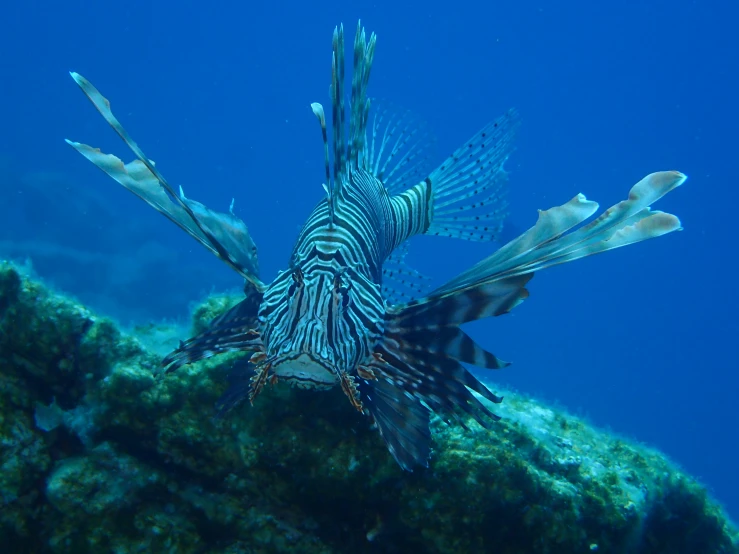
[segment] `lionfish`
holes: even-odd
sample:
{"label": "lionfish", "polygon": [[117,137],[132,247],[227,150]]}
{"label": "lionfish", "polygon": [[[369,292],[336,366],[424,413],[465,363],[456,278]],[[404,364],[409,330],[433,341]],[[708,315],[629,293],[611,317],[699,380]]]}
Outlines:
{"label": "lionfish", "polygon": [[343,26],[334,29],[330,91],[333,141],[329,140],[322,104],[311,104],[322,130],[325,164],[325,194],[302,227],[286,268],[269,285],[259,279],[256,248],[244,223],[232,213],[217,213],[174,189],[116,119],[108,102],[91,83],[75,72],[73,78],[100,113],[138,158],[129,164],[84,144],[66,141],[99,168],[185,230],[245,279],[245,299],[212,321],[206,330],[186,341],[163,360],[164,373],[221,353],[238,351],[251,354],[243,363],[250,371],[244,384],[223,401],[227,409],[246,397],[252,402],[266,383],[282,380],[300,388],[322,390],[339,385],[355,408],[373,420],[394,459],[405,470],[428,465],[431,448],[430,417],[433,412],[448,423],[464,424],[469,416],[487,429],[499,418],[480,399],[499,404],[503,399],[489,390],[463,364],[496,370],[508,365],[475,342],[460,326],[473,320],[505,314],[528,297],[527,284],[537,271],[679,230],[681,221],[673,215],[649,209],[651,204],[687,180],[677,171],[651,173],[632,187],[627,198],[584,225],[599,207],[580,193],[565,204],[540,212],[535,225],[473,266],[436,289],[398,301],[391,280],[412,282],[418,274],[403,264],[406,241],[418,234],[449,236],[465,240],[489,240],[498,236],[505,213],[504,188],[508,176],[503,166],[512,151],[512,140],[519,123],[514,109],[482,129],[431,172],[420,173],[423,146],[418,126],[386,109],[370,116],[371,100],[367,94],[377,35],[368,36],[359,22],[354,43],[348,128],[345,101],[345,54]]}

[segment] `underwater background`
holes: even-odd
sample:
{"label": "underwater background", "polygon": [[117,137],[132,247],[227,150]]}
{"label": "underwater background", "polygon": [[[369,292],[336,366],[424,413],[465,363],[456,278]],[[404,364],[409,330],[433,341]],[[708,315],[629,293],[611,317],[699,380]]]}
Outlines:
{"label": "underwater background", "polygon": [[[515,106],[524,122],[510,161],[510,236],[534,223],[537,210],[561,204],[580,191],[606,208],[622,198],[627,188],[652,171],[676,169],[689,175],[687,183],[657,206],[681,217],[684,232],[540,274],[530,283],[531,298],[510,315],[467,326],[476,340],[513,365],[484,379],[559,405],[612,432],[658,448],[706,485],[735,521],[739,519],[738,311],[736,230],[739,67],[738,5],[721,1],[537,2],[282,2],[270,3],[133,1],[97,3],[73,1],[9,3],[0,26],[0,192],[0,257],[31,265],[35,274],[86,305],[131,327],[164,320],[188,321],[193,304],[213,291],[238,290],[241,279],[179,230],[71,150],[62,139],[80,140],[130,160],[127,150],[78,90],[67,71],[77,71],[91,80],[111,102],[120,120],[173,183],[181,184],[188,196],[224,212],[231,201],[258,244],[262,277],[269,279],[285,266],[300,225],[323,194],[323,149],[310,102],[327,102],[331,31],[341,21],[351,33],[358,18],[379,37],[370,93],[418,114],[436,137],[438,162],[488,121]],[[493,246],[422,236],[411,244],[410,263],[439,283],[489,253]]]}

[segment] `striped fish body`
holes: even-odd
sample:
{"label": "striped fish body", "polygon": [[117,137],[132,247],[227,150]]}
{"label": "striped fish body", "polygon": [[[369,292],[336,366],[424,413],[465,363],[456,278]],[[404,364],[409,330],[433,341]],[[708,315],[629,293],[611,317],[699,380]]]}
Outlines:
{"label": "striped fish body", "polygon": [[381,252],[376,229],[383,229],[385,213],[379,207],[387,204],[387,197],[378,194],[372,203],[364,197],[352,197],[340,203],[332,219],[327,201],[322,201],[311,214],[297,241],[287,270],[281,272],[266,290],[259,311],[260,330],[267,359],[275,376],[303,388],[327,388],[338,383],[342,375],[355,373],[355,369],[370,356],[383,332],[385,306],[381,290]]}
{"label": "striped fish body", "polygon": [[504,193],[507,175],[502,166],[510,154],[518,120],[514,110],[487,125],[431,172],[422,164],[427,144],[418,126],[406,116],[379,109],[371,114],[367,88],[377,39],[358,25],[354,44],[349,119],[345,117],[344,29],[334,30],[331,87],[332,139],[330,143],[322,105],[311,105],[321,125],[324,148],[326,197],[318,203],[300,232],[288,265],[268,286],[259,279],[256,249],[244,224],[233,215],[215,212],[175,191],[114,117],[108,101],[84,78],[73,72],[73,78],[107,121],[138,157],[130,165],[83,144],[67,142],[118,182],[168,217],[245,278],[245,298],[164,359],[166,371],[221,353],[239,351],[249,355],[235,365],[231,387],[219,404],[223,412],[247,398],[252,401],[267,382],[283,381],[305,389],[326,389],[339,385],[355,408],[372,418],[393,457],[404,470],[427,464],[431,449],[430,414],[465,426],[471,418],[487,428],[498,418],[487,406],[502,401],[465,368],[465,363],[491,370],[509,365],[481,347],[460,328],[465,322],[505,314],[528,297],[527,284],[539,270],[666,234],[681,228],[676,216],[651,210],[651,204],[684,182],[686,177],[675,170],[650,174],[632,187],[627,198],[586,223],[599,207],[580,194],[564,204],[541,212],[535,225],[469,269],[434,290],[403,299],[387,283],[407,285],[419,276],[402,261],[408,239],[420,233],[489,242],[499,234],[505,214]]}
{"label": "striped fish body", "polygon": [[[384,263],[393,251],[410,236],[428,228],[430,204],[429,186],[423,183],[396,197],[391,196],[382,181],[364,169],[355,167],[337,177],[345,180],[331,197],[321,201],[311,214],[300,233],[290,259],[289,268],[281,273],[267,288],[259,312],[260,332],[265,350],[258,358],[266,360],[273,375],[302,388],[327,388],[339,383],[353,391],[353,378],[374,360],[373,353],[384,332],[386,302],[382,292]],[[360,408],[361,403],[351,394],[352,401]]]}

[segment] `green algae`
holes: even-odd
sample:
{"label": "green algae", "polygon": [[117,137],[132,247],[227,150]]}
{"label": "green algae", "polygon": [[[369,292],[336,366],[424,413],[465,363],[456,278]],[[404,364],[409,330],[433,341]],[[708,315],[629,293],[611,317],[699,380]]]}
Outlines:
{"label": "green algae", "polygon": [[[214,418],[214,404],[226,387],[226,374],[238,355],[228,355],[187,366],[166,377],[158,373],[159,353],[148,339],[168,336],[166,326],[147,326],[127,335],[110,319],[99,316],[5,264],[0,266],[0,544],[13,545],[8,552],[406,552],[687,552],[739,552],[736,530],[702,486],[656,451],[594,428],[577,418],[510,391],[497,411],[504,417],[490,432],[471,422],[468,431],[433,420],[434,452],[429,469],[406,474],[398,468],[366,418],[359,416],[337,390],[321,393],[269,386],[252,407],[241,404],[224,418]],[[223,294],[209,298],[194,311],[194,327],[199,328],[239,299]],[[60,426],[45,431],[33,422],[36,408],[54,403],[62,414]]]}

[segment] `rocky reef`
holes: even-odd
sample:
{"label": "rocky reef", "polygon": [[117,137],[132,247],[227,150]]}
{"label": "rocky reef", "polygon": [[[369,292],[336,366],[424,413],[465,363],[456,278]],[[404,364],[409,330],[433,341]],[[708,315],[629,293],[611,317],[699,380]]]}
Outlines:
{"label": "rocky reef", "polygon": [[[738,533],[703,487],[656,451],[593,428],[574,417],[512,392],[497,410],[504,418],[489,432],[470,422],[468,430],[434,421],[435,450],[429,469],[406,473],[399,469],[366,418],[359,416],[338,390],[320,393],[301,392],[279,385],[266,389],[251,408],[247,403],[216,419],[213,405],[228,385],[227,373],[239,356],[228,356],[185,367],[166,377],[157,376],[162,344],[173,333],[154,325],[129,332],[31,278],[10,264],[0,264],[0,541],[4,552],[229,553],[286,552],[572,553],[576,552],[673,553],[739,553]],[[196,328],[237,300],[215,295],[193,311]]]}

